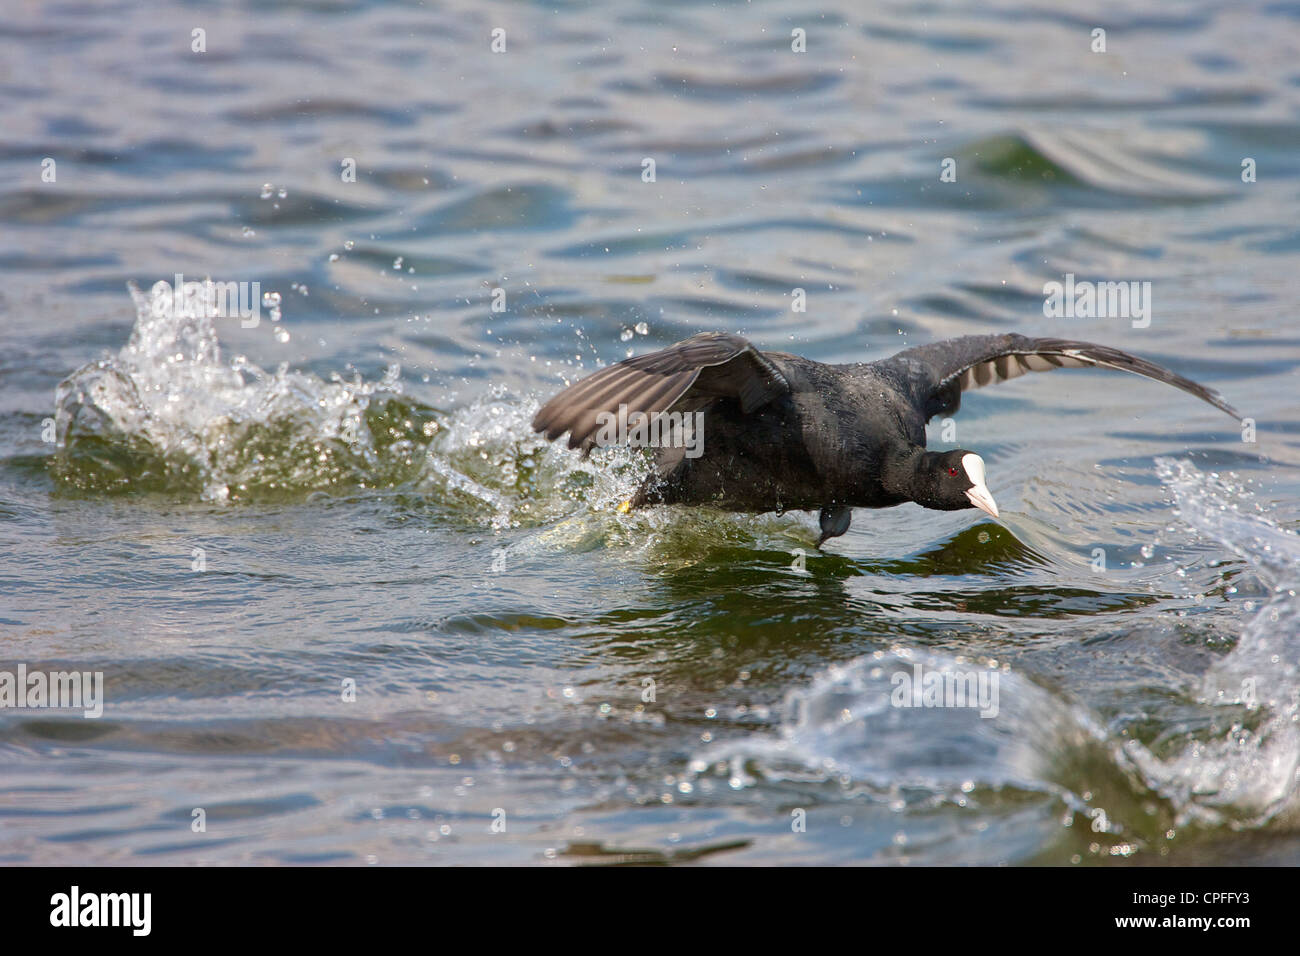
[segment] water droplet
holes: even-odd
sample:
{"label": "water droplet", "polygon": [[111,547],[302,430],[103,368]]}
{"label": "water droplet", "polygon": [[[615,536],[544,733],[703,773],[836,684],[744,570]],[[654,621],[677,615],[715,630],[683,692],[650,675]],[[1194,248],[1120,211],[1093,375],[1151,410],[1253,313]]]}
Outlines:
{"label": "water droplet", "polygon": [[274,189],[273,185],[269,183],[265,183],[261,188],[260,194],[260,198],[264,200],[271,198]]}
{"label": "water droplet", "polygon": [[649,330],[646,322],[642,321],[635,325],[635,332],[640,335],[647,335]]}

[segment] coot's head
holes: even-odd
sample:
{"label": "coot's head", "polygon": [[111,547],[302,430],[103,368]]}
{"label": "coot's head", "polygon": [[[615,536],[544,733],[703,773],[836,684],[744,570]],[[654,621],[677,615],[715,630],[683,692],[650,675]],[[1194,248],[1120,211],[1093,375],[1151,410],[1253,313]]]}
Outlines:
{"label": "coot's head", "polygon": [[916,501],[926,507],[938,510],[955,510],[978,507],[996,519],[999,515],[998,508],[986,484],[984,461],[978,454],[961,449],[926,455],[918,477],[919,491]]}

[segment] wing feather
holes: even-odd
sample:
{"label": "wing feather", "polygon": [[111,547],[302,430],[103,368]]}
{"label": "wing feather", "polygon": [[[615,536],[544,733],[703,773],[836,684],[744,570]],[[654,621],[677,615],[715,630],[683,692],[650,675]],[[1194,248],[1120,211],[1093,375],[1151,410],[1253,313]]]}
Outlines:
{"label": "wing feather", "polygon": [[619,362],[584,378],[547,401],[535,415],[531,426],[552,441],[569,432],[568,447],[588,450],[593,446],[601,412],[617,414],[620,406],[625,406],[629,415],[635,412],[653,414],[677,408],[699,408],[718,398],[735,398],[747,414],[789,391],[789,383],[778,367],[742,337],[720,333],[702,333],[659,351]]}
{"label": "wing feather", "polygon": [[916,397],[925,409],[928,420],[938,414],[952,413],[960,405],[960,392],[1003,382],[1030,372],[1047,371],[1059,368],[1099,367],[1125,371],[1174,386],[1237,418],[1240,414],[1215,391],[1148,360],[1114,348],[1080,341],[1052,338],[1031,338],[1015,334],[981,336],[967,336],[907,349],[883,363],[898,368],[913,386]]}

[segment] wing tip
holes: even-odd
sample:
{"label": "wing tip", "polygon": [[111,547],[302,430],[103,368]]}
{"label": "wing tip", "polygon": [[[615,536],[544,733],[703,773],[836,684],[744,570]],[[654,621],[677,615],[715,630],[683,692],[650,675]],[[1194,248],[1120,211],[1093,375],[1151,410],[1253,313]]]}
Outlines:
{"label": "wing tip", "polygon": [[1217,392],[1210,390],[1211,397],[1210,403],[1225,413],[1239,422],[1244,420],[1244,416],[1233,406],[1224,400]]}

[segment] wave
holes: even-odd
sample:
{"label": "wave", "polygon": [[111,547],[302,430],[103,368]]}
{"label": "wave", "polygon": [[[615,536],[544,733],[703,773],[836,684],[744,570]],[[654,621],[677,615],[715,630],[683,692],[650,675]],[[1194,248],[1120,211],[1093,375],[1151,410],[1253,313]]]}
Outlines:
{"label": "wave", "polygon": [[1179,809],[1179,822],[1199,820],[1212,824],[1255,826],[1295,812],[1300,781],[1300,600],[1300,536],[1276,524],[1250,492],[1215,474],[1206,475],[1184,460],[1157,458],[1157,475],[1174,494],[1179,516],[1199,534],[1210,537],[1243,560],[1271,595],[1247,623],[1233,649],[1209,668],[1199,687],[1199,699],[1207,706],[1232,708],[1233,718],[1228,732],[1217,738],[1189,741],[1178,755],[1162,760],[1134,741],[1125,750],[1153,789],[1170,799]]}
{"label": "wave", "polygon": [[[897,646],[838,665],[788,693],[777,731],[709,744],[695,754],[690,764],[698,776],[725,768],[733,789],[815,782],[838,785],[842,797],[866,794],[930,806],[936,800],[965,804],[972,791],[1032,791],[1055,795],[1069,808],[1106,823],[1097,830],[1154,838],[1168,826],[1253,827],[1291,819],[1297,808],[1300,777],[1300,601],[1300,537],[1276,523],[1246,489],[1182,461],[1157,459],[1157,474],[1175,498],[1179,516],[1196,533],[1211,538],[1241,558],[1273,596],[1251,616],[1234,648],[1208,669],[1194,695],[1208,719],[1173,743],[1163,739],[1159,747],[1117,738],[1097,715],[1003,663]],[[996,689],[994,715],[959,700],[918,707],[899,689],[912,687],[921,673],[991,679]],[[1167,812],[1151,821],[1140,807],[1153,791],[1167,802]],[[1093,790],[1113,795],[1104,810],[1094,799]],[[1131,789],[1127,798],[1115,799],[1116,786]],[[1119,809],[1126,808],[1130,819],[1110,819]]]}
{"label": "wave", "polygon": [[59,384],[56,393],[56,450],[52,472],[65,489],[94,493],[161,491],[223,502],[351,486],[394,483],[413,467],[418,447],[437,431],[437,415],[403,400],[398,366],[391,366],[378,382],[346,381],[337,373],[328,381],[283,365],[269,373],[243,357],[223,358],[213,318],[171,314],[153,293],[145,295],[133,284],[129,286],[138,314],[128,342],[117,354],[81,367]]}

